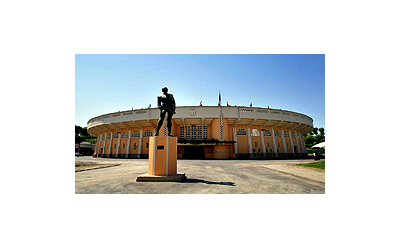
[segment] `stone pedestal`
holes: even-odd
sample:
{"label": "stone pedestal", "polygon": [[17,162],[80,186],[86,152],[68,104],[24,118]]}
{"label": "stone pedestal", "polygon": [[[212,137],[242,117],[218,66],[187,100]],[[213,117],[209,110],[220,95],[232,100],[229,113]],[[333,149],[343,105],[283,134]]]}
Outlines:
{"label": "stone pedestal", "polygon": [[158,136],[154,137],[149,137],[149,158],[148,173],[137,177],[136,181],[181,181],[187,178],[186,177],[185,174],[177,174],[177,137],[163,136]]}

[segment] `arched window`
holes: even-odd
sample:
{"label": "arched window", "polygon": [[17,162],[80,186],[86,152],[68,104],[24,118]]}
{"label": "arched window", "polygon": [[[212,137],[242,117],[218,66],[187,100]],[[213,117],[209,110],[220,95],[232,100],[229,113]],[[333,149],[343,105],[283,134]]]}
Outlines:
{"label": "arched window", "polygon": [[239,128],[237,132],[237,135],[247,135],[247,133],[245,129],[243,128]]}
{"label": "arched window", "polygon": [[204,130],[203,137],[204,139],[208,139],[208,126],[206,125],[207,126],[203,126],[203,132]]}
{"label": "arched window", "polygon": [[143,136],[145,137],[149,137],[153,135],[152,134],[150,130],[148,129],[146,129]]}
{"label": "arched window", "polygon": [[252,136],[260,136],[260,134],[258,130],[259,129],[252,129],[251,137]]}
{"label": "arched window", "polygon": [[197,139],[200,139],[198,140],[202,139],[202,127],[203,126],[199,125],[198,125],[197,129],[198,127]]}
{"label": "arched window", "polygon": [[192,132],[191,136],[192,134],[192,139],[196,139],[196,126],[194,125],[192,125]]}
{"label": "arched window", "polygon": [[190,125],[186,126],[186,139],[189,140],[190,140],[190,126],[188,126]]}
{"label": "arched window", "polygon": [[132,137],[140,137],[139,132],[135,130],[134,132],[133,130]]}
{"label": "arched window", "polygon": [[113,138],[118,138],[118,134],[119,133],[115,132]]}
{"label": "arched window", "polygon": [[184,126],[181,125],[180,128],[180,139],[184,139]]}
{"label": "arched window", "polygon": [[271,134],[271,133],[269,129],[266,129],[264,132],[264,136],[269,136],[270,138]]}
{"label": "arched window", "polygon": [[281,137],[281,135],[279,131],[280,130],[275,130],[275,136],[277,137]]}
{"label": "arched window", "polygon": [[126,131],[124,131],[122,135],[122,138],[128,138],[128,135]]}

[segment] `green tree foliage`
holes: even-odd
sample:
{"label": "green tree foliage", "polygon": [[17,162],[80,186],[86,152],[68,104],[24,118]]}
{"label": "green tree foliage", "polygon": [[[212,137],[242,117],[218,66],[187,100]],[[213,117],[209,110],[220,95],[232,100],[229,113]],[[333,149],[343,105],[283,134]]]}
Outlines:
{"label": "green tree foliage", "polygon": [[[311,132],[304,137],[305,146],[310,148],[310,147],[314,146],[314,145],[325,141],[325,135],[324,128],[321,127],[321,128],[314,127],[312,132]],[[318,131],[320,132],[318,135]]]}
{"label": "green tree foliage", "polygon": [[84,141],[88,141],[91,142],[95,141],[95,137],[91,135],[87,132],[87,127],[83,127],[83,128],[77,125],[75,125],[75,143],[80,143]]}
{"label": "green tree foliage", "polygon": [[320,130],[319,131],[322,136],[324,136],[325,132],[324,134],[324,128],[322,127],[318,129]]}
{"label": "green tree foliage", "polygon": [[316,136],[308,134],[308,136],[307,134],[304,138],[304,141],[306,145],[306,147],[310,147],[316,144],[317,142]]}

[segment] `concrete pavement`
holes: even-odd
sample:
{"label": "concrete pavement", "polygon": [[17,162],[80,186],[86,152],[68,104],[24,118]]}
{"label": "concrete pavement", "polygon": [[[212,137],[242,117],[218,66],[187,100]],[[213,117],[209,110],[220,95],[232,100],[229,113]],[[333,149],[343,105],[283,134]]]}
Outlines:
{"label": "concrete pavement", "polygon": [[103,164],[121,164],[120,166],[84,171],[75,173],[75,194],[109,194],[113,193],[120,194],[212,194],[216,193],[223,194],[280,194],[284,193],[293,194],[325,194],[325,171],[294,166],[298,163],[304,163],[313,162],[313,160],[194,160],[178,160],[178,173],[185,173],[188,179],[183,182],[136,182],[136,176],[147,173],[148,159],[116,159],[84,157],[86,158],[76,158],[75,161],[92,162]]}

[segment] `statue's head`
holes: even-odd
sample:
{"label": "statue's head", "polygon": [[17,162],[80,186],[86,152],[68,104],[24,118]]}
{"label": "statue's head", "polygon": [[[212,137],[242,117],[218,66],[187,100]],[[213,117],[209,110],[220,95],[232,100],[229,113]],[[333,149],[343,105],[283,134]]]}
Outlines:
{"label": "statue's head", "polygon": [[168,88],[167,87],[164,87],[163,86],[162,91],[165,95],[168,91]]}

